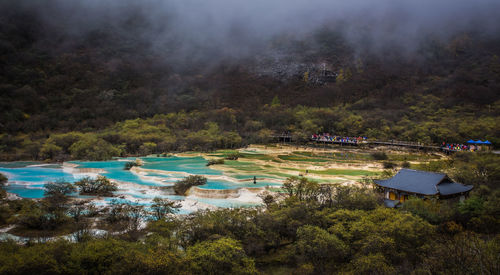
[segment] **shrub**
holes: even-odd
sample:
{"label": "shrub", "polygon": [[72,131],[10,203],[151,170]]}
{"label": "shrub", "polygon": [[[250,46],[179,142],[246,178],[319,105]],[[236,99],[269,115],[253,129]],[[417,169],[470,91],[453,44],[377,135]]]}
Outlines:
{"label": "shrub", "polygon": [[226,155],[225,159],[230,160],[238,160],[238,158],[242,156],[240,153],[236,152],[232,153],[231,153],[227,155]]}
{"label": "shrub", "polygon": [[193,186],[197,186],[206,184],[207,182],[207,178],[197,175],[191,175],[189,176],[176,182],[174,186],[175,193],[179,195],[185,195],[186,191]]}
{"label": "shrub", "polygon": [[72,144],[69,148],[72,157],[76,159],[89,160],[106,160],[110,159],[114,156],[119,156],[122,150],[114,146],[105,140],[94,135],[89,134],[83,137],[78,141]]}
{"label": "shrub", "polygon": [[68,199],[68,197],[71,193],[76,191],[76,190],[75,186],[68,182],[61,181],[58,181],[54,182],[50,182],[44,185],[45,190],[44,195],[48,201],[49,201],[56,204],[61,204],[65,203]]}
{"label": "shrub", "polygon": [[212,159],[211,161],[210,159],[206,165],[207,166],[215,165],[220,164],[224,164],[224,159]]}
{"label": "shrub", "polygon": [[404,162],[403,162],[401,166],[404,168],[410,168],[411,164],[407,161],[406,161]]}
{"label": "shrub", "polygon": [[383,163],[384,170],[385,169],[392,169],[396,167],[396,164],[395,163],[386,161],[386,162]]}
{"label": "shrub", "polygon": [[6,196],[6,192],[3,188],[4,184],[8,182],[8,178],[2,174],[0,172],[0,199],[2,199]]}
{"label": "shrub", "polygon": [[133,167],[138,165],[134,162],[126,162],[124,168],[124,170],[129,170]]}
{"label": "shrub", "polygon": [[452,209],[445,201],[431,200],[425,200],[414,197],[412,197],[408,200],[406,200],[402,207],[403,210],[411,213],[424,219],[432,224],[437,224],[445,222],[452,217],[453,213]]}
{"label": "shrub", "polygon": [[142,165],[142,162],[139,160],[135,160],[137,161],[130,161],[125,163],[124,170],[129,170],[133,167],[140,166]]}
{"label": "shrub", "polygon": [[176,213],[181,206],[181,204],[177,202],[162,198],[156,197],[153,199],[153,203],[151,206],[151,214],[154,220],[162,220],[166,218],[169,214],[173,214]]}
{"label": "shrub", "polygon": [[113,198],[110,205],[107,209],[107,213],[104,219],[111,224],[114,224],[115,229],[121,228],[118,230],[125,230],[128,232],[134,232],[138,230],[142,221],[147,217],[147,213],[142,205],[135,204],[122,203]]}
{"label": "shrub", "polygon": [[2,186],[6,183],[8,182],[8,178],[4,175],[0,173],[0,186]]}
{"label": "shrub", "polygon": [[112,195],[112,192],[117,190],[117,185],[105,177],[103,176],[98,176],[95,180],[87,176],[74,184],[79,188],[80,194],[93,195],[101,195],[108,196]]}
{"label": "shrub", "polygon": [[387,154],[384,152],[375,152],[370,155],[372,156],[374,160],[387,160],[388,158]]}
{"label": "shrub", "polygon": [[187,259],[190,269],[189,273],[196,274],[258,274],[253,259],[249,258],[239,242],[233,239],[225,237],[217,240],[200,242],[192,246],[187,249]]}

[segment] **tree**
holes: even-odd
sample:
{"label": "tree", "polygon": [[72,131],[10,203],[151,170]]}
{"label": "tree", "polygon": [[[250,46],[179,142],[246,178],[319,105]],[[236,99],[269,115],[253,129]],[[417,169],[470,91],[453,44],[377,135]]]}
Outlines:
{"label": "tree", "polygon": [[224,164],[225,163],[224,159],[211,159],[207,162],[206,166],[216,165],[220,164]]}
{"label": "tree", "polygon": [[74,159],[91,160],[105,160],[110,159],[114,156],[119,156],[121,152],[117,147],[115,147],[103,139],[98,137],[93,134],[87,134],[78,141],[72,144],[70,148],[71,155]]}
{"label": "tree", "polygon": [[353,274],[376,275],[397,274],[395,269],[385,258],[382,254],[378,253],[379,254],[372,254],[355,258],[351,263],[352,267]]}
{"label": "tree", "polygon": [[242,137],[235,131],[224,131],[222,135],[222,147],[227,148],[234,148],[238,146],[241,146],[242,141]]}
{"label": "tree", "polygon": [[141,225],[141,222],[146,218],[147,214],[145,210],[143,205],[135,204],[125,204],[125,209],[124,213],[126,213],[126,219],[124,220],[128,221],[127,226],[128,232],[131,233],[136,233],[139,229]]}
{"label": "tree", "polygon": [[435,245],[433,252],[430,257],[426,258],[425,263],[433,273],[464,274],[499,274],[500,270],[500,265],[498,260],[498,256],[500,252],[500,241],[498,237],[488,239],[472,232],[462,232]]}
{"label": "tree", "polygon": [[451,208],[446,201],[439,201],[434,199],[430,200],[425,200],[418,198],[414,197],[410,197],[410,199],[406,200],[402,206],[402,210],[407,211],[424,219],[433,224],[437,224],[442,223],[450,219],[454,213]]}
{"label": "tree", "polygon": [[258,195],[262,200],[268,209],[274,202],[275,204],[275,199],[273,195],[269,192],[265,191],[265,192]]}
{"label": "tree", "polygon": [[76,191],[76,187],[72,184],[71,183],[62,180],[54,182],[50,182],[44,185],[45,190],[44,193],[45,198],[51,201],[53,201],[59,203],[65,203],[68,199],[68,195]]}
{"label": "tree", "polygon": [[116,184],[112,182],[104,176],[99,175],[95,180],[89,177],[85,177],[74,183],[79,188],[80,194],[93,195],[111,196],[113,191],[115,191],[118,189]]}
{"label": "tree", "polygon": [[2,187],[8,182],[8,178],[4,175],[0,173],[0,187]]}
{"label": "tree", "polygon": [[69,219],[64,212],[65,208],[59,207],[53,207],[47,204],[47,201],[41,201],[39,202],[32,202],[28,204],[24,204],[16,217],[17,223],[23,227],[31,229],[40,230],[50,230],[54,229],[63,224]]}
{"label": "tree", "polygon": [[275,95],[272,100],[271,105],[271,107],[278,107],[282,104],[281,103],[278,96],[276,95]]}
{"label": "tree", "polygon": [[124,170],[129,170],[133,167],[140,166],[144,163],[139,159],[134,160],[136,161],[130,161],[126,162],[124,166]]}
{"label": "tree", "polygon": [[374,254],[381,253],[390,263],[399,263],[404,260],[411,264],[415,264],[423,260],[430,251],[429,243],[435,241],[435,227],[419,217],[392,209],[380,207],[373,210],[366,211],[358,210],[338,210],[328,216],[328,223],[333,225],[328,230],[330,234],[334,234],[347,243],[348,243],[352,251],[356,251],[356,257],[367,256]]}
{"label": "tree", "polygon": [[459,182],[465,184],[478,186],[479,185],[494,187],[500,184],[500,156],[492,153],[479,153],[475,154],[467,153],[460,153],[462,154],[457,154],[453,160],[454,168],[451,176]]}
{"label": "tree", "polygon": [[140,146],[139,150],[142,155],[148,155],[155,152],[157,148],[157,144],[153,142],[145,142]]}
{"label": "tree", "polygon": [[8,182],[8,178],[2,174],[0,172],[0,200],[4,198],[6,195],[6,191],[3,189],[6,183]]}
{"label": "tree", "polygon": [[173,214],[177,212],[181,206],[180,204],[174,201],[170,201],[170,200],[157,197],[156,196],[153,200],[153,204],[151,205],[152,215],[153,216],[155,220],[164,220],[169,214]]}
{"label": "tree", "polygon": [[176,194],[181,195],[185,195],[185,194],[192,186],[196,186],[203,185],[207,183],[207,178],[204,177],[199,175],[191,175],[183,179],[176,182],[174,186],[174,190]]}
{"label": "tree", "polygon": [[162,247],[156,247],[153,249],[149,249],[146,253],[141,251],[138,249],[133,249],[129,251],[124,258],[124,261],[117,265],[117,269],[116,274],[129,274],[133,269],[136,273],[145,274],[188,274],[188,269],[185,260],[179,255],[172,250]]}
{"label": "tree", "polygon": [[318,183],[314,181],[308,179],[304,177],[299,177],[293,176],[286,179],[282,187],[290,197],[294,196],[295,197],[302,201],[308,200],[309,201],[317,201],[318,199],[320,188]]}
{"label": "tree", "polygon": [[47,143],[44,143],[40,151],[40,154],[43,159],[55,159],[63,152],[62,148],[52,143],[51,143],[45,142]]}
{"label": "tree", "polygon": [[194,274],[258,274],[253,260],[247,256],[241,246],[237,241],[230,238],[222,238],[214,241],[204,241],[188,248],[187,253],[187,261],[190,267],[190,271]]}
{"label": "tree", "polygon": [[228,160],[237,160],[242,156],[239,152],[235,151],[237,152],[232,152],[226,155],[225,154],[225,159]]}
{"label": "tree", "polygon": [[[328,186],[333,189],[328,193],[332,197],[326,198],[326,202],[332,207],[339,209],[356,209],[371,210],[376,208],[381,203],[381,199],[380,195],[375,192],[375,190],[369,187],[365,186],[357,187],[359,186],[345,186],[338,184],[333,184]],[[327,187],[324,185],[322,190]]]}
{"label": "tree", "polygon": [[375,152],[371,154],[371,155],[374,160],[387,160],[388,158],[387,154],[384,152]]}
{"label": "tree", "polygon": [[297,240],[295,247],[296,254],[299,262],[306,263],[312,263],[318,273],[324,273],[326,270],[335,268],[335,262],[342,262],[347,254],[348,248],[339,238],[316,226],[307,225],[299,228],[297,231]]}
{"label": "tree", "polygon": [[130,237],[134,238],[134,239],[138,237],[138,232],[140,228],[142,220],[143,222],[147,216],[147,212],[145,211],[144,206],[137,203],[128,202],[126,203],[121,202],[115,199],[113,199],[110,204],[106,209],[106,213],[105,220],[111,225],[114,230],[120,231],[124,231],[130,234]]}

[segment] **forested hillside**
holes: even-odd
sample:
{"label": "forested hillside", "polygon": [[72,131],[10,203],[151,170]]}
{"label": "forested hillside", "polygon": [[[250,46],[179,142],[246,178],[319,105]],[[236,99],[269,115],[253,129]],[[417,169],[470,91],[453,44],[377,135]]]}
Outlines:
{"label": "forested hillside", "polygon": [[[443,37],[427,35],[405,48],[399,43],[387,41],[376,49],[368,44],[361,46],[352,41],[340,24],[323,25],[304,35],[283,34],[271,36],[254,47],[251,53],[237,55],[221,54],[225,49],[202,45],[181,57],[182,41],[174,34],[156,44],[148,36],[161,33],[150,32],[156,27],[143,9],[119,8],[120,17],[105,14],[95,22],[76,29],[77,21],[66,14],[47,14],[39,10],[50,10],[56,1],[46,1],[47,7],[40,4],[17,4],[13,1],[5,1],[0,18],[0,153],[3,159],[52,158],[43,148],[60,134],[73,131],[111,145],[124,154],[136,154],[140,146],[150,146],[152,151],[202,149],[237,146],[245,143],[262,141],[272,132],[290,131],[301,138],[319,130],[346,135],[362,135],[374,138],[419,141],[427,143],[462,142],[471,138],[486,138],[498,145],[500,141],[500,33],[479,31],[472,26]],[[205,130],[215,135],[232,133],[231,141],[217,142],[207,146],[180,141],[183,137],[206,136]],[[150,133],[132,141],[131,132]],[[321,81],[322,73],[330,72],[327,81]],[[67,152],[75,140],[62,149]],[[162,141],[173,145],[159,146]]]}
{"label": "forested hillside", "polygon": [[[465,184],[474,184],[474,189],[466,201],[410,198],[401,208],[392,209],[381,206],[382,194],[370,186],[368,178],[360,185],[320,184],[305,177],[290,177],[283,183],[282,192],[263,193],[265,205],[259,207],[197,211],[188,215],[172,215],[180,207],[177,201],[155,198],[150,208],[138,203],[124,204],[115,199],[108,207],[100,208],[87,200],[72,200],[68,195],[76,187],[67,182],[48,183],[44,199],[5,200],[3,184],[7,180],[0,175],[0,227],[10,223],[18,225],[10,232],[30,236],[44,236],[65,235],[75,231],[73,242],[62,239],[38,242],[33,239],[21,245],[12,240],[0,242],[0,274],[266,274],[498,274],[500,270],[499,206],[500,156],[493,154],[456,153],[451,159],[434,161],[428,168],[451,171],[449,175]],[[93,180],[84,178],[75,185],[79,187]],[[91,228],[105,230],[106,234],[99,234]],[[103,176],[96,180],[110,182]]]}

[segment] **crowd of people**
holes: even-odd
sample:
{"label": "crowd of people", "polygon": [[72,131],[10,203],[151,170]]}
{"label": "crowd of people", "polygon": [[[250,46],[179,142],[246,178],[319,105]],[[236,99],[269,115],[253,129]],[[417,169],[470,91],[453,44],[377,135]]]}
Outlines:
{"label": "crowd of people", "polygon": [[331,135],[328,133],[324,133],[322,134],[314,134],[310,137],[314,141],[325,142],[342,143],[346,143],[357,144],[362,142],[366,140],[368,138],[359,136],[360,137],[349,137],[341,136]]}
{"label": "crowd of people", "polygon": [[453,151],[468,151],[472,150],[471,146],[463,144],[461,144],[451,143],[451,144],[443,142],[442,147],[443,149]]}
{"label": "crowd of people", "polygon": [[[312,134],[311,141],[330,143],[337,143],[352,144],[367,143],[367,137],[358,136],[358,137],[339,136],[328,133]],[[467,144],[453,143],[449,143],[443,142],[441,145],[441,149],[445,151],[473,151],[484,150],[484,144],[491,145],[490,141],[486,141],[478,145],[476,144],[471,144],[470,140]],[[476,141],[479,143],[480,141]]]}

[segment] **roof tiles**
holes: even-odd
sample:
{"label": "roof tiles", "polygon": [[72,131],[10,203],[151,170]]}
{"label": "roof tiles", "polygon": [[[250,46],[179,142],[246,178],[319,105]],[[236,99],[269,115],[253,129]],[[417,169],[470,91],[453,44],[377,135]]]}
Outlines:
{"label": "roof tiles", "polygon": [[470,191],[473,186],[467,186],[449,181],[449,180],[446,174],[407,169],[401,169],[395,176],[389,179],[374,181],[379,185],[383,187],[424,195],[450,195]]}

